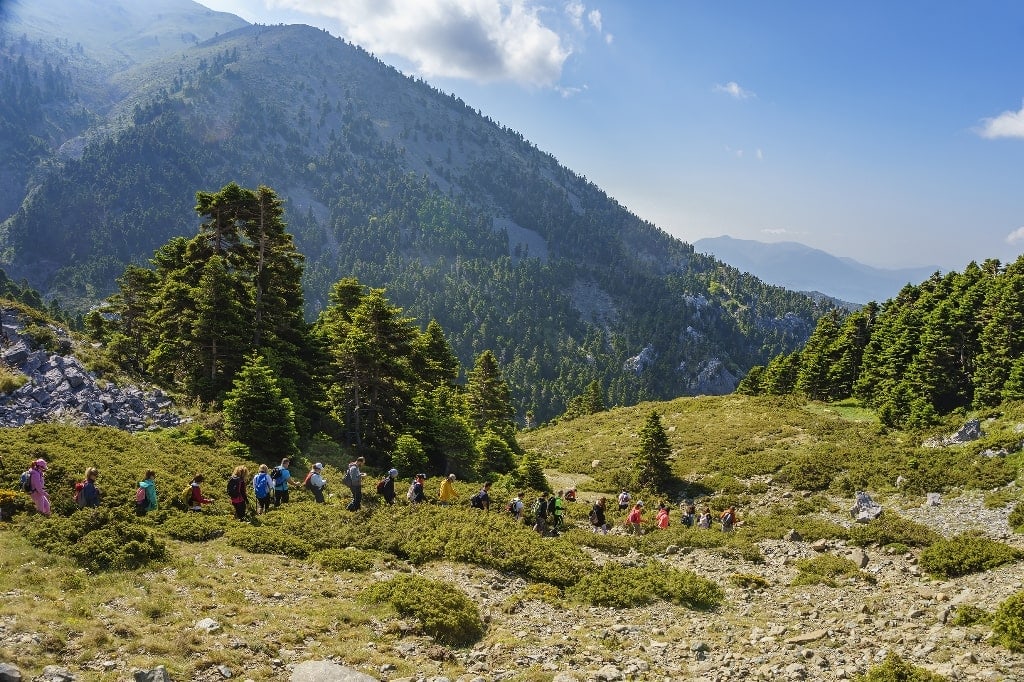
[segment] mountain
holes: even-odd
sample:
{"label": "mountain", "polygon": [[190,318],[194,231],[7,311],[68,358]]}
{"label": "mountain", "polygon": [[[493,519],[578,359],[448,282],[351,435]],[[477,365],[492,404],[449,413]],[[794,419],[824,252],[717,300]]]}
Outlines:
{"label": "mountain", "polygon": [[748,368],[802,345],[827,304],[762,282],[695,250],[626,210],[592,183],[457,98],[387,66],[360,48],[309,26],[257,26],[186,0],[146,3],[44,0],[4,6],[0,40],[0,267],[72,310],[83,311],[113,292],[126,264],[143,264],[171,238],[196,234],[196,191],[215,191],[233,181],[245,187],[270,186],[285,200],[285,219],[305,259],[304,284],[309,320],[325,307],[328,287],[344,276],[381,289],[422,324],[437,319],[465,367],[484,349],[493,349],[515,393],[519,414],[548,420],[596,380],[613,406],[646,399],[731,391]]}
{"label": "mountain", "polygon": [[841,258],[796,242],[776,242],[770,243],[722,236],[697,240],[693,245],[696,251],[711,255],[757,277],[763,281],[797,291],[816,292],[850,303],[864,304],[870,301],[882,302],[897,295],[904,285],[925,280],[940,268],[934,267],[891,269],[874,268],[849,258]]}

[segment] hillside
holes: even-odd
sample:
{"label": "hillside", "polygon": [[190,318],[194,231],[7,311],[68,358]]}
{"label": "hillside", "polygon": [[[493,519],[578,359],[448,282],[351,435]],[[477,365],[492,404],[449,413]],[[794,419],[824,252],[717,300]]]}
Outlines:
{"label": "hillside", "polygon": [[[614,405],[643,399],[729,392],[748,368],[801,345],[824,307],[805,296],[767,285],[691,248],[625,209],[598,188],[526,140],[460,100],[386,66],[359,48],[306,26],[248,26],[185,1],[165,0],[157,10],[125,9],[125,23],[68,20],[57,26],[39,20],[47,5],[19,4],[7,15],[0,39],[0,58],[7,67],[0,116],[7,152],[0,160],[0,262],[0,267],[71,309],[81,312],[111,292],[128,263],[143,263],[170,238],[195,234],[195,192],[215,191],[233,181],[247,187],[270,186],[285,200],[285,219],[305,260],[304,283],[309,320],[325,306],[330,285],[351,275],[372,287],[387,287],[388,296],[422,324],[438,320],[465,366],[484,348],[495,350],[514,388],[520,419],[530,410],[542,421],[561,413],[568,401],[594,379],[600,382]],[[91,40],[78,40],[79,26],[96,28]],[[154,34],[148,48],[128,37]],[[100,43],[121,46],[117,55],[95,47]],[[186,41],[167,39],[173,24]]]}
{"label": "hillside", "polygon": [[862,305],[872,301],[880,303],[896,296],[905,285],[925,280],[940,268],[920,268],[886,269],[871,267],[850,258],[843,258],[794,242],[778,242],[768,243],[722,236],[697,240],[693,245],[696,251],[710,255],[768,283],[796,291],[817,292],[849,303]]}
{"label": "hillside", "polygon": [[[26,498],[0,490],[0,507],[16,518],[0,525],[0,664],[13,664],[28,678],[54,663],[80,681],[124,679],[135,670],[165,666],[172,680],[288,680],[302,662],[330,659],[384,681],[427,678],[503,680],[744,679],[850,680],[897,659],[951,679],[1009,679],[1024,661],[1005,639],[1006,606],[1024,581],[1024,540],[1007,525],[1022,494],[1014,482],[1021,453],[986,458],[979,453],[1018,442],[1024,412],[1010,407],[983,421],[984,438],[956,448],[923,448],[923,438],[956,428],[953,422],[932,433],[883,432],[869,415],[854,409],[778,399],[730,397],[683,399],[606,412],[521,434],[523,441],[546,457],[550,481],[578,483],[584,502],[568,507],[570,531],[547,539],[495,512],[483,515],[463,507],[383,508],[371,492],[361,514],[344,512],[345,495],[336,490],[322,507],[297,490],[291,503],[242,525],[230,520],[230,507],[221,499],[200,516],[166,506],[142,518],[120,515],[141,468],[153,468],[165,502],[193,471],[207,473],[207,493],[220,498],[224,479],[236,461],[218,450],[154,434],[132,435],[110,429],[37,426],[9,431],[0,449],[0,480],[13,480],[29,455],[49,459],[48,480],[60,517],[46,521],[28,511]],[[614,511],[608,536],[586,531],[587,500],[618,491],[611,482],[631,458],[636,430],[651,409],[660,412],[674,453],[672,471],[716,511],[736,504],[744,524],[734,532],[684,529],[675,510],[670,528],[626,536]],[[70,484],[89,464],[98,464],[105,505],[97,511],[71,511]],[[82,563],[115,553],[119,545],[137,558],[144,547],[163,551],[140,568],[81,570]],[[860,484],[885,508],[879,520],[855,525],[847,511]],[[110,533],[137,533],[137,545],[103,543]],[[924,491],[943,493],[940,506],[924,506]],[[495,489],[495,508],[501,509],[510,492]],[[476,486],[457,482],[463,501]],[[92,513],[114,523],[90,527]],[[341,472],[329,465],[325,476],[336,483]],[[895,475],[909,482],[897,490]]]}

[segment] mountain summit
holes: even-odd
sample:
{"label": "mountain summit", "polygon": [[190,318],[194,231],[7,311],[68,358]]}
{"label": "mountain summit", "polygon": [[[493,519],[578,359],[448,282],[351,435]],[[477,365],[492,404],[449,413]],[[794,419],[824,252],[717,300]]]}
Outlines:
{"label": "mountain summit", "polygon": [[399,73],[356,46],[307,26],[256,26],[185,0],[140,4],[115,0],[72,4],[82,14],[57,24],[54,0],[7,6],[0,38],[0,130],[0,267],[75,310],[84,310],[112,292],[127,263],[143,263],[171,238],[196,234],[195,192],[214,191],[233,181],[247,187],[270,186],[285,200],[285,219],[305,259],[304,284],[310,318],[324,306],[329,287],[343,276],[386,289],[388,297],[423,324],[436,318],[465,365],[484,348],[493,349],[517,394],[517,407],[543,420],[556,415],[590,383],[597,380],[614,406],[645,399],[730,391],[749,367],[803,344],[821,311],[811,298],[771,286],[698,252],[622,207],[597,187],[507,127],[502,127],[459,99]]}

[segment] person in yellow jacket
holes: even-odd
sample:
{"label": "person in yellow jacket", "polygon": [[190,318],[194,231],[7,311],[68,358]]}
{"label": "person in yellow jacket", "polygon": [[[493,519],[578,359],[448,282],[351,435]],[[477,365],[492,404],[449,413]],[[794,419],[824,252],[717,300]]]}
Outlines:
{"label": "person in yellow jacket", "polygon": [[455,475],[450,473],[449,476],[443,480],[440,487],[439,498],[442,505],[451,505],[457,497],[457,493],[454,487]]}

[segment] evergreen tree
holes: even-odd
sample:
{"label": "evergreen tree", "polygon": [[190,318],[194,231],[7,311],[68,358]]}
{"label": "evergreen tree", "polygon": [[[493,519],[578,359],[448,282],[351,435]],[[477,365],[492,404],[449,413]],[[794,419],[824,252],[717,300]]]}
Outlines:
{"label": "evergreen tree", "polygon": [[427,467],[427,455],[419,441],[414,437],[408,434],[403,434],[396,439],[394,449],[391,456],[391,466],[399,470],[401,478],[410,479],[418,473],[426,473]]}
{"label": "evergreen tree", "polygon": [[206,400],[217,399],[230,385],[243,362],[244,354],[251,349],[248,338],[243,299],[245,292],[238,281],[227,271],[225,260],[219,256],[214,256],[207,261],[198,285],[190,297],[194,300],[191,334],[186,341],[193,347],[188,356],[196,361],[189,370],[186,388],[191,394]]}
{"label": "evergreen tree", "polygon": [[421,381],[431,388],[442,386],[454,386],[461,370],[460,364],[449,343],[440,324],[435,320],[431,320],[426,329],[413,343],[413,352],[412,361],[414,371]]}
{"label": "evergreen tree", "polygon": [[480,472],[484,477],[499,474],[505,474],[513,471],[515,467],[514,454],[502,437],[492,432],[486,432],[476,441],[476,448],[480,455]]}
{"label": "evergreen tree", "polygon": [[642,488],[664,492],[670,483],[672,476],[669,460],[671,450],[666,433],[663,427],[660,416],[656,411],[652,411],[648,416],[639,434],[640,441],[638,449],[635,453],[636,475],[636,482]]}
{"label": "evergreen tree", "polygon": [[466,391],[470,417],[478,434],[490,431],[501,436],[514,452],[519,452],[520,448],[515,438],[514,410],[508,385],[501,375],[496,358],[490,350],[486,350],[477,357],[474,367],[468,374]]}
{"label": "evergreen tree", "polygon": [[1024,257],[1021,257],[1007,268],[1003,276],[990,284],[984,306],[983,326],[979,336],[979,352],[973,377],[975,386],[974,403],[977,407],[994,406],[1002,400],[1005,384],[1009,379],[1014,364],[1024,353],[1024,271]]}
{"label": "evergreen tree", "polygon": [[531,490],[551,492],[551,488],[544,474],[542,463],[536,454],[532,451],[525,451],[520,459],[516,479],[517,485]]}
{"label": "evergreen tree", "polygon": [[762,394],[762,387],[761,385],[765,371],[765,367],[761,365],[754,365],[740,381],[735,390],[736,393],[744,395],[756,396]]}
{"label": "evergreen tree", "polygon": [[829,370],[834,364],[841,319],[839,310],[833,310],[819,318],[815,329],[800,353],[800,365],[796,376],[795,388],[812,400],[828,400],[832,392],[828,377]]}
{"label": "evergreen tree", "polygon": [[762,374],[760,384],[763,393],[770,395],[788,395],[795,389],[800,365],[801,352],[795,352],[790,354],[777,356],[770,361]]}
{"label": "evergreen tree", "polygon": [[294,411],[291,401],[283,395],[273,372],[260,354],[249,355],[235,378],[233,388],[228,392],[223,404],[225,434],[230,438],[245,444],[256,459],[267,462],[278,461],[284,456],[292,456],[298,453],[297,443],[298,437],[294,421]]}

